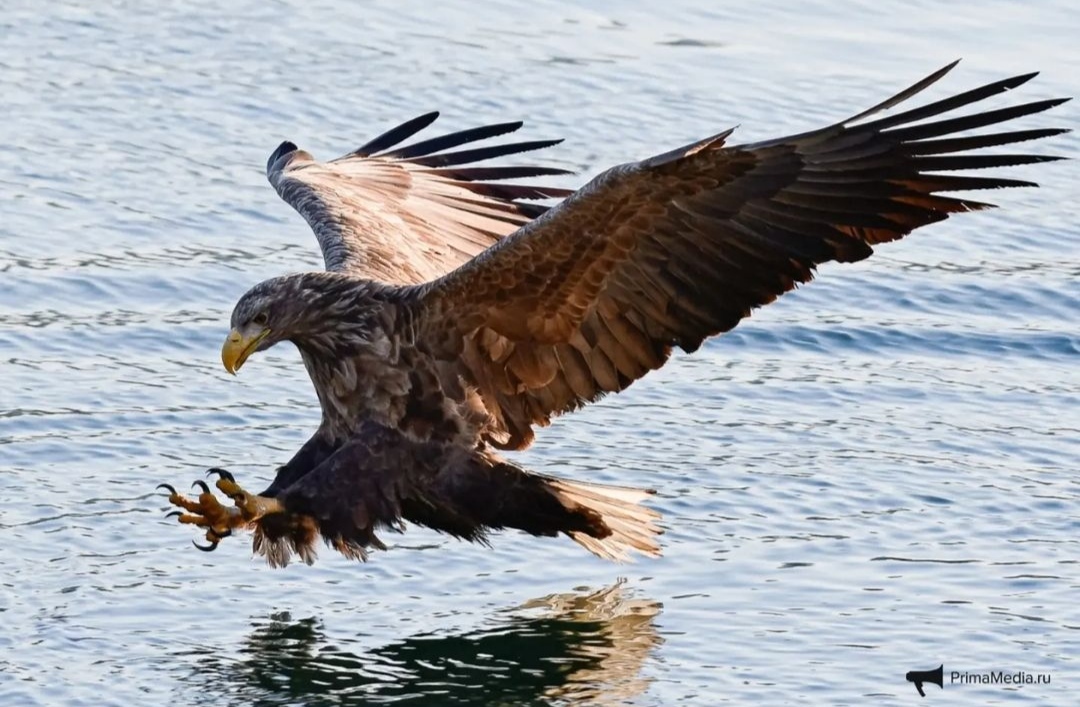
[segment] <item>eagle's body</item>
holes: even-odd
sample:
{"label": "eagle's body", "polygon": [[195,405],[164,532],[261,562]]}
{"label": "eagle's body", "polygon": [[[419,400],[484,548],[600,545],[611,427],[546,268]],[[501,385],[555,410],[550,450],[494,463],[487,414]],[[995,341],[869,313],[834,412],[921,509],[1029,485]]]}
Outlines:
{"label": "eagle's body", "polygon": [[[970,151],[1049,137],[1063,130],[1039,129],[956,135],[1046,110],[1061,100],[1040,101],[944,119],[937,117],[1020,86],[1035,75],[1017,76],[890,116],[876,115],[910,98],[946,75],[951,65],[868,111],[821,130],[750,145],[726,146],[727,132],[648,159],[611,168],[574,193],[561,189],[503,184],[499,180],[562,172],[538,167],[461,167],[490,158],[550,146],[550,140],[447,151],[519,128],[519,123],[490,126],[396,147],[435,119],[434,113],[409,121],[340,159],[323,164],[286,142],[268,160],[267,175],[279,194],[304,216],[319,239],[328,271],[277,277],[254,286],[236,305],[222,359],[232,373],[253,353],[285,340],[297,345],[323,409],[320,427],[261,495],[247,494],[227,474],[218,484],[238,505],[224,510],[208,491],[193,501],[173,493],[171,500],[189,512],[180,521],[204,526],[213,545],[237,526],[254,526],[256,550],[278,566],[295,554],[310,562],[318,535],[350,557],[364,557],[368,547],[383,547],[374,530],[411,521],[470,540],[483,540],[488,530],[512,526],[540,536],[564,533],[602,558],[625,559],[631,551],[659,555],[655,512],[639,505],[646,491],[576,482],[530,473],[500,456],[498,450],[523,450],[552,418],[620,390],[666,362],[675,347],[692,352],[707,338],[733,328],[753,310],[810,279],[821,262],[863,260],[872,248],[955,213],[990,206],[940,192],[1032,185],[1012,178],[958,175],[954,171],[1027,164],[1055,158],[1024,154],[974,154]],[[569,197],[551,209],[522,200]]]}
{"label": "eagle's body", "polygon": [[[601,556],[623,560],[629,548],[655,553],[653,511],[635,506],[646,491],[573,483],[528,472],[500,457],[490,442],[502,436],[477,389],[462,381],[453,360],[434,355],[416,342],[408,300],[403,291],[358,277],[334,273],[305,273],[266,281],[260,287],[320,313],[305,330],[292,334],[318,395],[323,415],[318,431],[290,462],[279,469],[273,484],[260,496],[278,498],[300,516],[320,517],[332,504],[346,512],[325,514],[318,525],[303,523],[277,527],[273,518],[257,526],[255,549],[274,565],[286,565],[293,551],[310,563],[315,533],[342,540],[334,546],[349,556],[364,557],[366,547],[383,547],[374,532],[378,520],[393,528],[400,517],[469,540],[485,540],[487,530],[513,527],[544,536],[565,532]],[[623,531],[626,540],[608,547],[593,542],[594,536],[611,532],[599,523],[602,509],[610,521],[624,516],[642,527]],[[322,470],[317,479],[298,484],[316,466]],[[589,509],[576,505],[588,499]]]}

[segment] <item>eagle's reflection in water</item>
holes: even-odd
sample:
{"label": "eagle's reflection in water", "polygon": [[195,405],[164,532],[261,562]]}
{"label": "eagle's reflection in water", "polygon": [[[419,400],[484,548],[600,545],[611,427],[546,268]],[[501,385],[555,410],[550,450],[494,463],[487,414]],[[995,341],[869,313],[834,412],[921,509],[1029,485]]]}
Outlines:
{"label": "eagle's reflection in water", "polygon": [[359,705],[374,704],[425,705],[621,705],[643,692],[651,681],[640,672],[651,651],[662,642],[653,621],[662,608],[657,602],[628,596],[621,582],[600,591],[558,594],[536,599],[509,611],[493,626],[458,635],[426,634],[413,636],[359,654],[340,649],[324,633],[319,620],[312,618],[295,620],[283,613],[259,621],[235,658],[202,654],[197,669],[202,684],[199,697],[216,704],[279,705]]}

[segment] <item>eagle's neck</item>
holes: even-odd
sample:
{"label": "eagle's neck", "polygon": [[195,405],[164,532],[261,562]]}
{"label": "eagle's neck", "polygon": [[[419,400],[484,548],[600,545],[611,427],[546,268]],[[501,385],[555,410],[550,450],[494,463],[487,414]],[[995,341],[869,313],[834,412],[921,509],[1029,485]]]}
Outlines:
{"label": "eagle's neck", "polygon": [[377,295],[366,300],[364,314],[339,307],[329,312],[320,320],[322,328],[295,340],[319,399],[323,416],[322,428],[338,442],[347,440],[367,421],[397,430],[416,441],[461,440],[467,445],[477,424],[477,415],[467,400],[467,392],[455,376],[446,377],[440,374],[439,364],[414,345],[406,312],[392,299],[381,298]]}
{"label": "eagle's neck", "polygon": [[299,309],[291,324],[288,338],[303,352],[314,356],[340,358],[358,350],[370,340],[373,326],[381,303],[374,283],[335,273],[317,272],[294,276],[292,300]]}
{"label": "eagle's neck", "polygon": [[333,273],[311,273],[300,276],[294,301],[303,308],[287,338],[297,346],[318,396],[323,414],[323,429],[339,441],[347,440],[363,418],[386,418],[403,388],[394,367],[386,320],[391,308],[378,284]]}

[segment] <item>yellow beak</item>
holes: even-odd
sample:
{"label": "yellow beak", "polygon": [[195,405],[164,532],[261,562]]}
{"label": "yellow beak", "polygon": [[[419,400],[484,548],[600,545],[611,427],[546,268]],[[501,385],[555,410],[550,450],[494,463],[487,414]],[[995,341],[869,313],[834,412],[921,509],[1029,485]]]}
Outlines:
{"label": "yellow beak", "polygon": [[223,365],[228,372],[235,375],[250,355],[264,338],[270,334],[270,329],[264,329],[254,337],[246,338],[234,328],[227,338],[222,348],[221,357]]}

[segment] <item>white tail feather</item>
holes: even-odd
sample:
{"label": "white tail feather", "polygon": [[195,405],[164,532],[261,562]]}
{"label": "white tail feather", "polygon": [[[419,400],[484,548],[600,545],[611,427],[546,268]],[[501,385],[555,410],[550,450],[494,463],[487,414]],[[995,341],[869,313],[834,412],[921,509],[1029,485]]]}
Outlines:
{"label": "white tail feather", "polygon": [[650,557],[660,557],[661,551],[657,537],[664,531],[655,524],[661,514],[639,504],[655,492],[650,490],[570,481],[556,478],[550,480],[549,486],[558,499],[569,509],[586,508],[598,514],[611,531],[610,535],[601,539],[577,531],[568,533],[573,540],[597,556],[617,562],[627,562],[633,559],[632,550]]}

